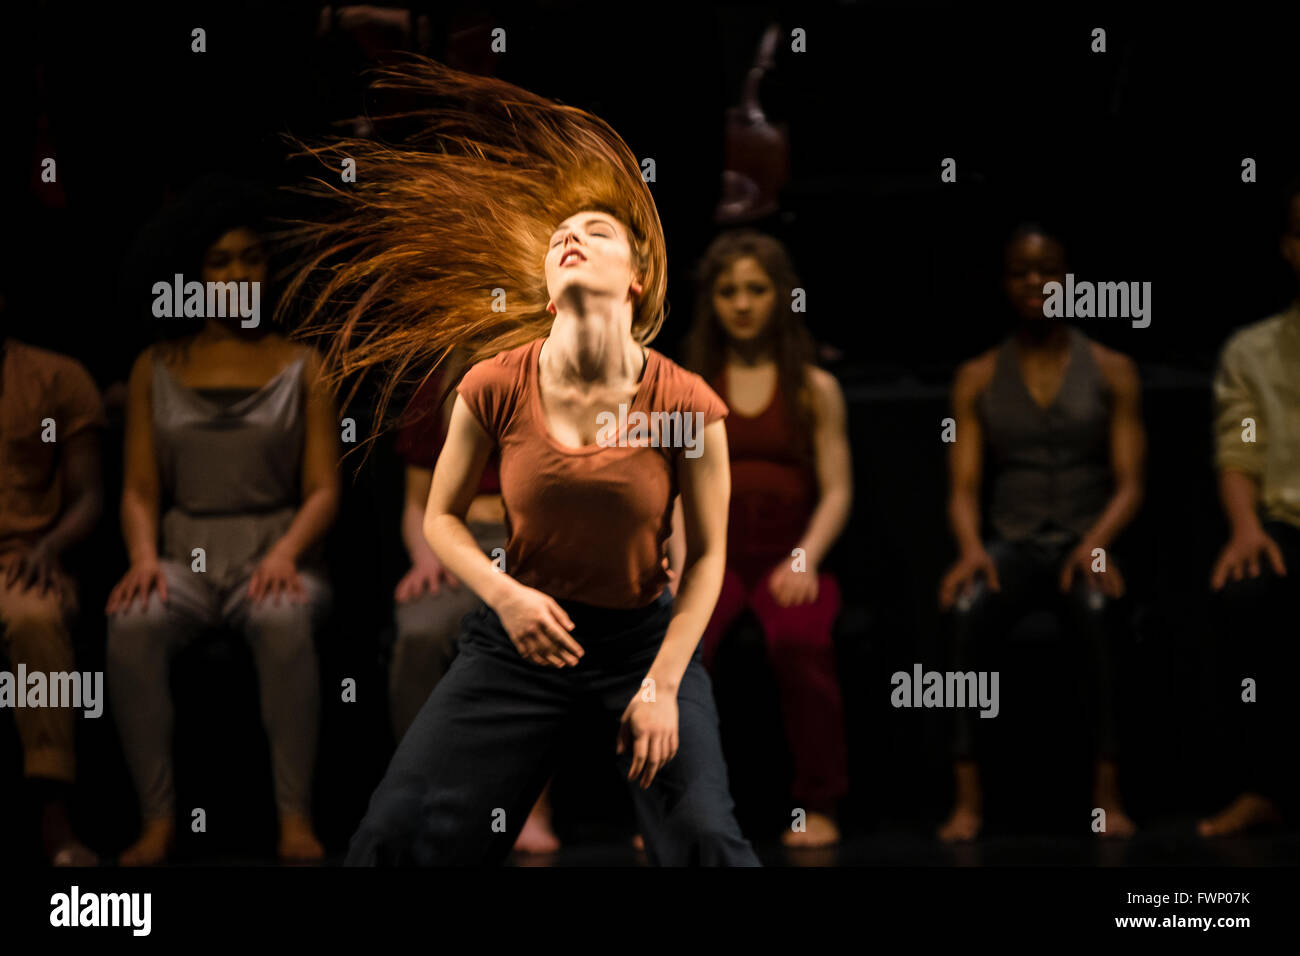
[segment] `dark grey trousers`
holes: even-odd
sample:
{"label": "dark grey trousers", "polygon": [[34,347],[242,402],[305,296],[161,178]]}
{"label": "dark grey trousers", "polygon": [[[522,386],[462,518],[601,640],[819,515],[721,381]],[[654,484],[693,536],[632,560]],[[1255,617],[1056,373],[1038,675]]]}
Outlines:
{"label": "dark grey trousers", "polygon": [[[1111,619],[1113,600],[1090,588],[1082,575],[1077,575],[1068,596],[1059,592],[1059,576],[1065,560],[1077,542],[1070,540],[1053,542],[1032,539],[1016,542],[994,540],[985,545],[997,568],[1001,592],[993,592],[982,579],[953,610],[952,669],[963,672],[974,670],[981,657],[1001,649],[1010,630],[1027,611],[1041,607],[1056,610],[1070,644],[1074,690],[1079,697],[1091,729],[1094,754],[1097,759],[1116,759],[1119,750],[1118,697],[1114,659],[1114,630]],[[958,709],[954,715],[953,758],[966,760],[974,756],[976,716],[974,709]]]}
{"label": "dark grey trousers", "polygon": [[[1227,583],[1213,601],[1212,610],[1216,634],[1216,698],[1223,703],[1227,737],[1221,774],[1234,785],[1269,797],[1288,816],[1300,810],[1300,774],[1288,754],[1293,754],[1297,726],[1293,680],[1300,666],[1295,623],[1300,614],[1300,527],[1270,520],[1263,527],[1282,552],[1286,576],[1278,577],[1267,558],[1260,558],[1260,576]],[[1255,680],[1257,700],[1243,702],[1243,679]]]}
{"label": "dark grey trousers", "polygon": [[[626,777],[631,755],[614,755],[620,715],[638,692],[663,639],[674,605],[668,590],[642,610],[608,610],[560,600],[575,625],[573,636],[586,653],[577,667],[549,668],[524,660],[510,642],[496,613],[484,605],[464,618],[456,658],[403,737],[352,841],[345,865],[477,865],[501,863],[508,855],[529,811],[552,773],[559,746],[575,721],[598,721],[608,728],[608,753]],[[629,783],[650,862],[656,865],[761,865],[734,818],[711,684],[697,651],[678,690],[679,748],[676,757],[661,769],[648,790]]]}

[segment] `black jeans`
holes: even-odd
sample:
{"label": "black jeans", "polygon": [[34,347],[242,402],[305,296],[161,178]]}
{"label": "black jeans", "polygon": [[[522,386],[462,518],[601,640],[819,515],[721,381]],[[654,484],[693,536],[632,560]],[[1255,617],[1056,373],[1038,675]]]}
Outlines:
{"label": "black jeans", "polygon": [[[1001,651],[1012,628],[1031,610],[1043,608],[1055,611],[1069,644],[1072,689],[1079,695],[1091,729],[1094,754],[1098,759],[1113,759],[1118,751],[1117,707],[1110,610],[1113,601],[1091,587],[1085,575],[1076,574],[1069,594],[1060,592],[1059,578],[1066,559],[1078,540],[1049,541],[1031,539],[1020,541],[995,540],[985,545],[997,568],[1000,591],[994,592],[981,579],[968,597],[959,601],[952,614],[953,637],[952,666],[955,671],[971,671],[984,655]],[[966,760],[974,755],[974,709],[957,709],[954,716],[953,758]]]}
{"label": "black jeans", "polygon": [[[1300,528],[1284,522],[1265,522],[1264,529],[1281,550],[1287,575],[1279,578],[1266,556],[1260,559],[1261,576],[1227,583],[1215,598],[1214,614],[1220,681],[1217,692],[1226,703],[1228,772],[1241,789],[1266,795],[1287,810],[1294,809],[1299,791],[1293,756],[1296,730],[1294,681],[1300,662],[1297,629],[1300,618]],[[1256,701],[1243,701],[1243,680],[1254,679]]]}
{"label": "black jeans", "polygon": [[[475,865],[500,863],[508,855],[529,811],[552,773],[559,744],[574,721],[599,721],[608,728],[608,752],[626,778],[632,755],[614,755],[620,717],[636,694],[662,642],[673,610],[673,596],[666,589],[654,603],[642,609],[610,610],[560,600],[576,626],[571,635],[586,651],[578,666],[554,669],[523,660],[509,639],[496,613],[485,605],[463,619],[458,655],[401,741],[350,845],[346,865]],[[649,859],[655,865],[761,865],[735,820],[711,684],[697,649],[678,690],[679,748],[675,758],[661,768],[648,790],[629,784]]]}

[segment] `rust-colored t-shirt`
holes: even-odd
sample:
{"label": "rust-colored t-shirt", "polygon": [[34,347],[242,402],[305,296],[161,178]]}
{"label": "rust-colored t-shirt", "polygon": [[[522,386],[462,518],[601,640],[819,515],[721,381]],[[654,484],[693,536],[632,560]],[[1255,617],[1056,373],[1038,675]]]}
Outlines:
{"label": "rust-colored t-shirt", "polygon": [[458,386],[458,394],[499,448],[500,478],[508,535],[505,570],[522,583],[555,597],[607,608],[637,608],[651,603],[668,583],[663,561],[671,528],[672,504],[679,491],[676,466],[681,456],[697,457],[701,453],[704,427],[727,416],[726,405],[701,377],[684,369],[653,349],[647,349],[646,366],[634,398],[619,419],[602,421],[597,444],[572,449],[556,441],[547,427],[538,386],[538,357],[544,339],[538,339],[472,366]]}
{"label": "rust-colored t-shirt", "polygon": [[57,522],[64,508],[59,452],[69,438],[87,428],[107,425],[103,401],[91,376],[78,361],[62,355],[9,338],[4,340],[3,379],[0,383],[0,553],[36,541]]}

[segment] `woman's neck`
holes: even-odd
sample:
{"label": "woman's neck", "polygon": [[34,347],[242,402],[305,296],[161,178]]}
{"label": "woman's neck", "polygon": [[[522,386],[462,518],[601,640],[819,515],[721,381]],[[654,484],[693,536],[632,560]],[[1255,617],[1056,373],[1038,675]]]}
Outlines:
{"label": "woman's neck", "polygon": [[1070,327],[1062,322],[1039,319],[1022,321],[1013,335],[1022,351],[1059,352],[1068,347]]}
{"label": "woman's neck", "polygon": [[203,327],[195,338],[199,341],[208,343],[227,342],[240,342],[248,344],[254,344],[269,336],[271,329],[264,327],[245,328],[236,322],[225,321],[209,318],[205,322]]}
{"label": "woman's neck", "polygon": [[726,364],[744,367],[754,367],[772,363],[775,359],[772,343],[768,336],[764,335],[754,339],[744,340],[728,338],[725,350]]}
{"label": "woman's neck", "polygon": [[560,382],[616,385],[636,380],[640,376],[644,362],[642,348],[631,336],[631,308],[594,308],[589,304],[584,310],[562,309],[558,311],[540,357],[541,366],[548,380]]}

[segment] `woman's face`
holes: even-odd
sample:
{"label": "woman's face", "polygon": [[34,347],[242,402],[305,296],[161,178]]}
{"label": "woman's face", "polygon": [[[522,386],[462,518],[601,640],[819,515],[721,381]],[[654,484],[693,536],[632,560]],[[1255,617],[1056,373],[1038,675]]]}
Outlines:
{"label": "woman's face", "polygon": [[201,274],[203,282],[265,282],[267,270],[265,250],[257,234],[248,228],[240,227],[226,232],[209,247],[202,262]]}
{"label": "woman's face", "polygon": [[1004,287],[1013,309],[1024,320],[1044,319],[1044,284],[1053,281],[1064,283],[1066,266],[1063,247],[1054,239],[1038,234],[1030,234],[1012,242],[1006,249],[1004,276]]}
{"label": "woman's face", "polygon": [[721,270],[714,280],[712,298],[714,311],[727,334],[735,340],[752,340],[762,335],[772,319],[776,300],[776,286],[758,261],[751,257],[743,257]]}
{"label": "woman's face", "polygon": [[586,210],[574,214],[559,224],[550,239],[545,262],[546,280],[552,306],[561,300],[570,289],[606,294],[620,300],[630,294],[638,294],[641,289],[635,270],[629,236],[626,228],[612,215],[600,211]]}

